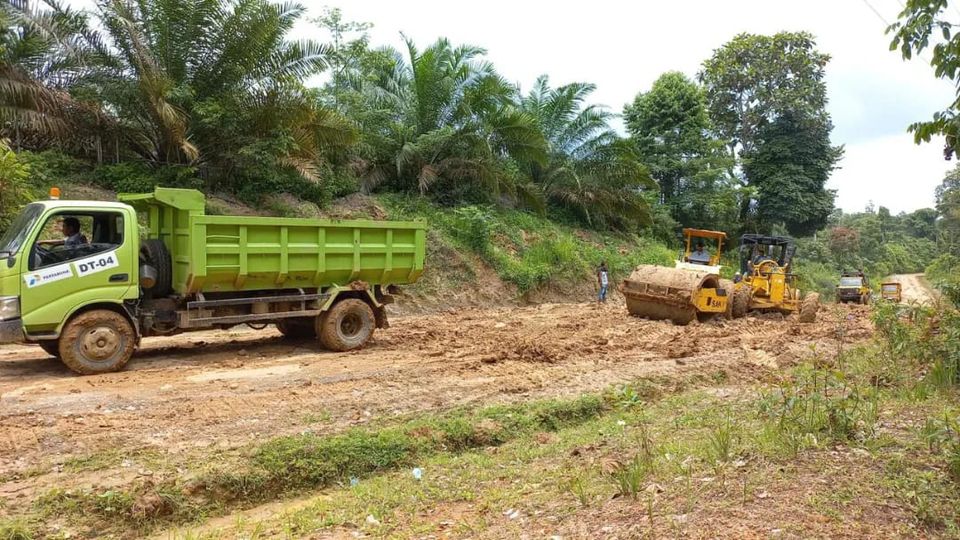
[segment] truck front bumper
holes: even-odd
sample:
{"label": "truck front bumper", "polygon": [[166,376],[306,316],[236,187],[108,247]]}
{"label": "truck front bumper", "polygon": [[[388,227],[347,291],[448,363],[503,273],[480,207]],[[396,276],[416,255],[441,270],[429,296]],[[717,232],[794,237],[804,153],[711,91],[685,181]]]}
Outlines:
{"label": "truck front bumper", "polygon": [[843,291],[837,293],[837,299],[840,301],[859,301],[861,298],[859,291]]}
{"label": "truck front bumper", "polygon": [[21,319],[13,319],[15,320],[4,321],[0,321],[0,344],[7,343],[16,343],[24,341],[24,335],[22,321]]}

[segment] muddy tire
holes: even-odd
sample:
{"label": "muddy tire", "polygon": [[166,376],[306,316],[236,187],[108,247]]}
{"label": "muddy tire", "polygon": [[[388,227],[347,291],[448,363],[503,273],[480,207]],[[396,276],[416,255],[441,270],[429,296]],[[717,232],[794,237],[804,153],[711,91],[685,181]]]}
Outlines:
{"label": "muddy tire", "polygon": [[720,279],[720,287],[726,291],[727,297],[727,309],[723,316],[727,319],[732,319],[733,298],[735,294],[735,285],[732,280]]}
{"label": "muddy tire", "polygon": [[748,285],[743,285],[737,289],[733,297],[733,304],[731,310],[731,314],[732,318],[736,319],[744,317],[749,309],[750,303],[752,296],[752,288]]}
{"label": "muddy tire", "polygon": [[818,293],[808,293],[802,301],[799,313],[799,321],[802,323],[811,323],[815,321],[817,312],[820,306],[820,299]]}
{"label": "muddy tire", "polygon": [[59,345],[58,340],[46,340],[37,342],[37,345],[45,352],[49,355],[56,358],[60,358]]}
{"label": "muddy tire", "polygon": [[289,318],[280,320],[276,324],[277,328],[285,338],[294,340],[313,339],[317,337],[315,320],[308,318]]}
{"label": "muddy tire", "polygon": [[125,317],[115,312],[107,310],[93,310],[81,314],[70,320],[65,327],[59,341],[59,349],[60,357],[64,364],[74,372],[85,375],[119,371],[125,366],[136,348],[136,335],[133,327]]}
{"label": "muddy tire", "polygon": [[149,239],[143,241],[141,245],[140,254],[143,259],[156,270],[157,276],[156,283],[148,290],[156,297],[167,296],[172,290],[173,272],[171,255],[162,240],[156,239]]}
{"label": "muddy tire", "polygon": [[345,351],[357,349],[365,345],[375,329],[375,315],[369,305],[360,299],[349,298],[339,302],[317,319],[317,333],[320,343],[326,348],[333,351]]}

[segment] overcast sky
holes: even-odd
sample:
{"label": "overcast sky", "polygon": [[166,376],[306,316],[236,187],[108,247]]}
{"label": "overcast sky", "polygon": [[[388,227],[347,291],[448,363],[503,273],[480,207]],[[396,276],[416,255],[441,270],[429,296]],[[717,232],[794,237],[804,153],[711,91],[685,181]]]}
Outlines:
{"label": "overcast sky", "polygon": [[[502,75],[528,89],[539,74],[548,73],[554,86],[579,80],[597,84],[594,100],[617,112],[640,91],[646,91],[662,72],[675,69],[694,77],[704,59],[738,32],[773,33],[783,30],[804,30],[815,34],[819,49],[833,56],[827,68],[828,105],[834,121],[833,143],[846,146],[846,155],[828,185],[838,191],[837,205],[848,211],[860,211],[871,201],[896,213],[933,205],[933,191],[951,165],[943,160],[941,140],[916,147],[906,129],[909,123],[927,118],[953,100],[953,87],[949,82],[935,79],[926,60],[902,61],[898,53],[890,52],[883,20],[868,7],[872,5],[888,23],[895,21],[901,0],[896,0],[779,0],[689,0],[685,2],[561,1],[491,0],[467,3],[439,0],[323,0],[305,1],[312,15],[321,13],[323,6],[340,7],[346,19],[374,23],[371,35],[374,45],[401,45],[401,30],[422,47],[443,35],[456,44],[469,43],[487,48],[489,57]],[[297,34],[312,33],[308,28],[298,28]]]}

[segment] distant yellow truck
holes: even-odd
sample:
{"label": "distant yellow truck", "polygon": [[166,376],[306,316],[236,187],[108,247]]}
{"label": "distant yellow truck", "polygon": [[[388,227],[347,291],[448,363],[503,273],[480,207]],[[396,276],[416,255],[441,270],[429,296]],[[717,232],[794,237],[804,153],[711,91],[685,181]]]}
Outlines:
{"label": "distant yellow truck", "polygon": [[881,284],[881,298],[884,300],[900,303],[902,299],[902,285],[898,282],[885,282]]}
{"label": "distant yellow truck", "polygon": [[836,286],[836,299],[838,303],[854,302],[860,304],[869,304],[871,292],[867,278],[863,275],[859,273],[844,273],[840,278],[839,282]]}

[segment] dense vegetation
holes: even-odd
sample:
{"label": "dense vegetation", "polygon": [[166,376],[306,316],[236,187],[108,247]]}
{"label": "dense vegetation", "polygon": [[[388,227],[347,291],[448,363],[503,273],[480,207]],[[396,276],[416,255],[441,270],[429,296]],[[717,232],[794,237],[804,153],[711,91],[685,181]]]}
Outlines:
{"label": "dense vegetation", "polygon": [[[707,57],[695,79],[669,71],[623,108],[624,136],[617,131],[614,111],[588,103],[595,86],[587,82],[555,84],[544,74],[528,90],[508,82],[485,57],[485,49],[441,39],[426,46],[407,36],[402,50],[370,44],[369,24],[345,21],[335,8],[312,20],[315,40],[293,41],[288,33],[307,13],[303,5],[255,0],[203,0],[187,4],[174,0],[101,0],[92,11],[77,11],[53,1],[4,0],[0,14],[0,130],[7,143],[0,151],[0,229],[20,204],[53,183],[95,184],[116,191],[146,191],[157,185],[190,187],[232,195],[249,204],[284,214],[290,200],[324,206],[333,198],[356,192],[386,194],[412,200],[440,226],[447,215],[485,231],[509,227],[518,211],[572,226],[675,243],[680,226],[694,226],[728,231],[786,233],[803,237],[800,264],[817,288],[827,290],[840,268],[862,268],[874,275],[923,269],[952,239],[949,219],[938,219],[947,206],[892,217],[884,208],[846,216],[834,209],[834,193],[824,186],[844,150],[831,145],[824,74],[830,59],[806,32],[785,32],[770,36],[740,34]],[[522,289],[541,283],[541,270],[517,269],[489,243],[468,245]],[[576,269],[597,264],[578,250]]]}

